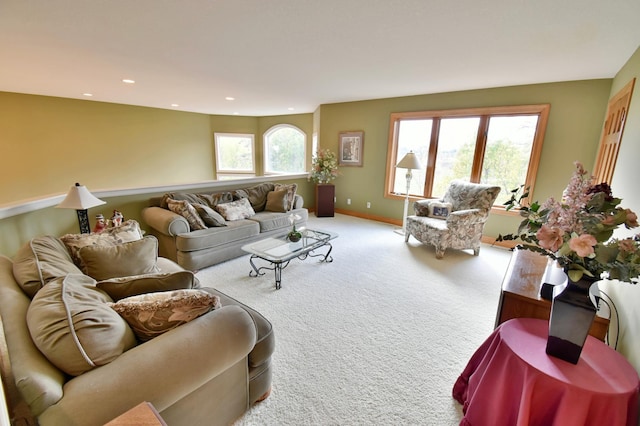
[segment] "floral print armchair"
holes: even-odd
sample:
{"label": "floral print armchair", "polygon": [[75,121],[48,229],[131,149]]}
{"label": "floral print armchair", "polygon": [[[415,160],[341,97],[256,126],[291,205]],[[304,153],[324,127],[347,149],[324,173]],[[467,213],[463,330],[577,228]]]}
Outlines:
{"label": "floral print armchair", "polygon": [[489,185],[472,183],[461,180],[454,180],[450,184],[443,198],[439,200],[419,200],[414,203],[415,215],[407,217],[406,224],[405,243],[411,235],[424,244],[433,245],[436,251],[436,258],[442,259],[447,248],[458,249],[473,249],[475,256],[479,254],[481,239],[484,225],[488,217],[490,210],[500,191],[500,187]]}

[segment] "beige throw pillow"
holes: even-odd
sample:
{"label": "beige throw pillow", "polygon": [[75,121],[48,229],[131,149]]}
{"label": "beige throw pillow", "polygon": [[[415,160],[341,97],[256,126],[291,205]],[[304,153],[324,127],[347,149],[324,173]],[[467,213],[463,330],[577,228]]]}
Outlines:
{"label": "beige throw pillow", "polygon": [[51,281],[36,294],[29,306],[26,319],[30,334],[36,347],[59,369],[72,376],[77,376],[98,366],[105,365],[136,345],[136,339],[127,323],[107,305],[113,301],[107,294],[95,287],[95,281],[86,275],[69,275]]}
{"label": "beige throw pillow", "polygon": [[188,201],[184,200],[178,200],[168,199],[167,202],[169,210],[184,217],[189,224],[191,230],[197,230],[206,229],[207,227],[202,219],[201,219],[196,210]]}
{"label": "beige throw pillow", "polygon": [[254,216],[255,212],[251,206],[248,199],[244,198],[228,203],[220,204],[216,205],[215,209],[228,221],[231,221],[245,219]]}
{"label": "beige throw pillow", "polygon": [[285,189],[277,191],[272,191],[267,194],[267,198],[265,210],[273,212],[287,212],[289,204],[288,195],[288,190]]}
{"label": "beige throw pillow", "polygon": [[146,236],[142,240],[134,241],[113,246],[87,246],[82,248],[79,254],[85,267],[84,273],[97,280],[105,280],[113,278],[154,273],[160,272],[157,266],[158,240],[153,236]]}
{"label": "beige throw pillow", "polygon": [[84,266],[79,256],[79,252],[82,247],[93,245],[98,246],[113,246],[127,242],[139,240],[143,237],[143,233],[137,221],[133,220],[127,220],[120,226],[106,229],[100,233],[80,234],[68,234],[61,237],[61,239],[64,243],[69,251],[74,262],[82,270]]}
{"label": "beige throw pillow", "polygon": [[99,281],[96,285],[98,288],[103,290],[115,301],[137,295],[155,292],[197,288],[200,286],[199,281],[191,271],[184,270],[175,272],[140,275],[127,277],[114,278],[107,280]]}
{"label": "beige throw pillow", "polygon": [[297,189],[297,184],[277,184],[277,182],[274,186],[274,191],[287,190],[287,201],[288,199],[287,207],[287,211],[294,209],[295,196]]}
{"label": "beige throw pillow", "polygon": [[203,290],[175,290],[177,291],[158,292],[129,297],[108,305],[112,308],[126,320],[139,340],[144,342],[149,340],[190,321],[208,312],[221,306],[219,297]]}
{"label": "beige throw pillow", "polygon": [[13,259],[13,273],[16,281],[27,295],[31,298],[36,294],[38,290],[50,281],[56,278],[63,277],[69,274],[82,274],[82,272],[74,263],[64,243],[58,238],[51,236],[45,236],[32,239],[20,248],[15,255]]}

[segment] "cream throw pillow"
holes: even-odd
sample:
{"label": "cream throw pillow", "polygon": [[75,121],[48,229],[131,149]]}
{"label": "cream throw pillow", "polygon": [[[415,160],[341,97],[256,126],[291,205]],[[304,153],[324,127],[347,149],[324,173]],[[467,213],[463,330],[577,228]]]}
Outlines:
{"label": "cream throw pillow", "polygon": [[241,199],[228,203],[219,204],[214,207],[227,221],[232,221],[244,219],[254,216],[255,212],[250,204],[249,200],[246,198],[241,198]]}
{"label": "cream throw pillow", "polygon": [[221,306],[219,297],[203,290],[193,289],[151,293],[129,297],[107,305],[112,308],[126,320],[139,340],[144,342],[149,340],[190,321],[208,312]]}

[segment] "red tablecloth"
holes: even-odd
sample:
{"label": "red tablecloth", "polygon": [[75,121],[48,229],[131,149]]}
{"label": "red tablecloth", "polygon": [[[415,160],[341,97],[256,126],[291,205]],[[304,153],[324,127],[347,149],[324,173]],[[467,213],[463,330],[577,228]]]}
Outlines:
{"label": "red tablecloth", "polygon": [[588,337],[577,365],[546,355],[545,350],[548,333],[548,321],[521,317],[501,324],[477,350],[456,382],[453,389],[453,397],[463,405],[464,417],[460,424],[465,426],[534,425],[580,426],[587,425],[623,425],[636,426],[638,413],[639,379],[636,371],[623,356],[592,336]]}

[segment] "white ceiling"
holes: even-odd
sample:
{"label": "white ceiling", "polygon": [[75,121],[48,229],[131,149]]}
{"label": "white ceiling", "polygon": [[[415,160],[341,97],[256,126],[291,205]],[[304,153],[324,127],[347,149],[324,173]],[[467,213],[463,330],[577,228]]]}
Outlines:
{"label": "white ceiling", "polygon": [[[535,83],[613,77],[640,45],[640,0],[457,0],[50,0],[44,1],[0,0],[0,91],[47,95],[206,113],[260,116],[313,112],[320,104]],[[124,77],[137,81],[132,86],[121,83]]]}

